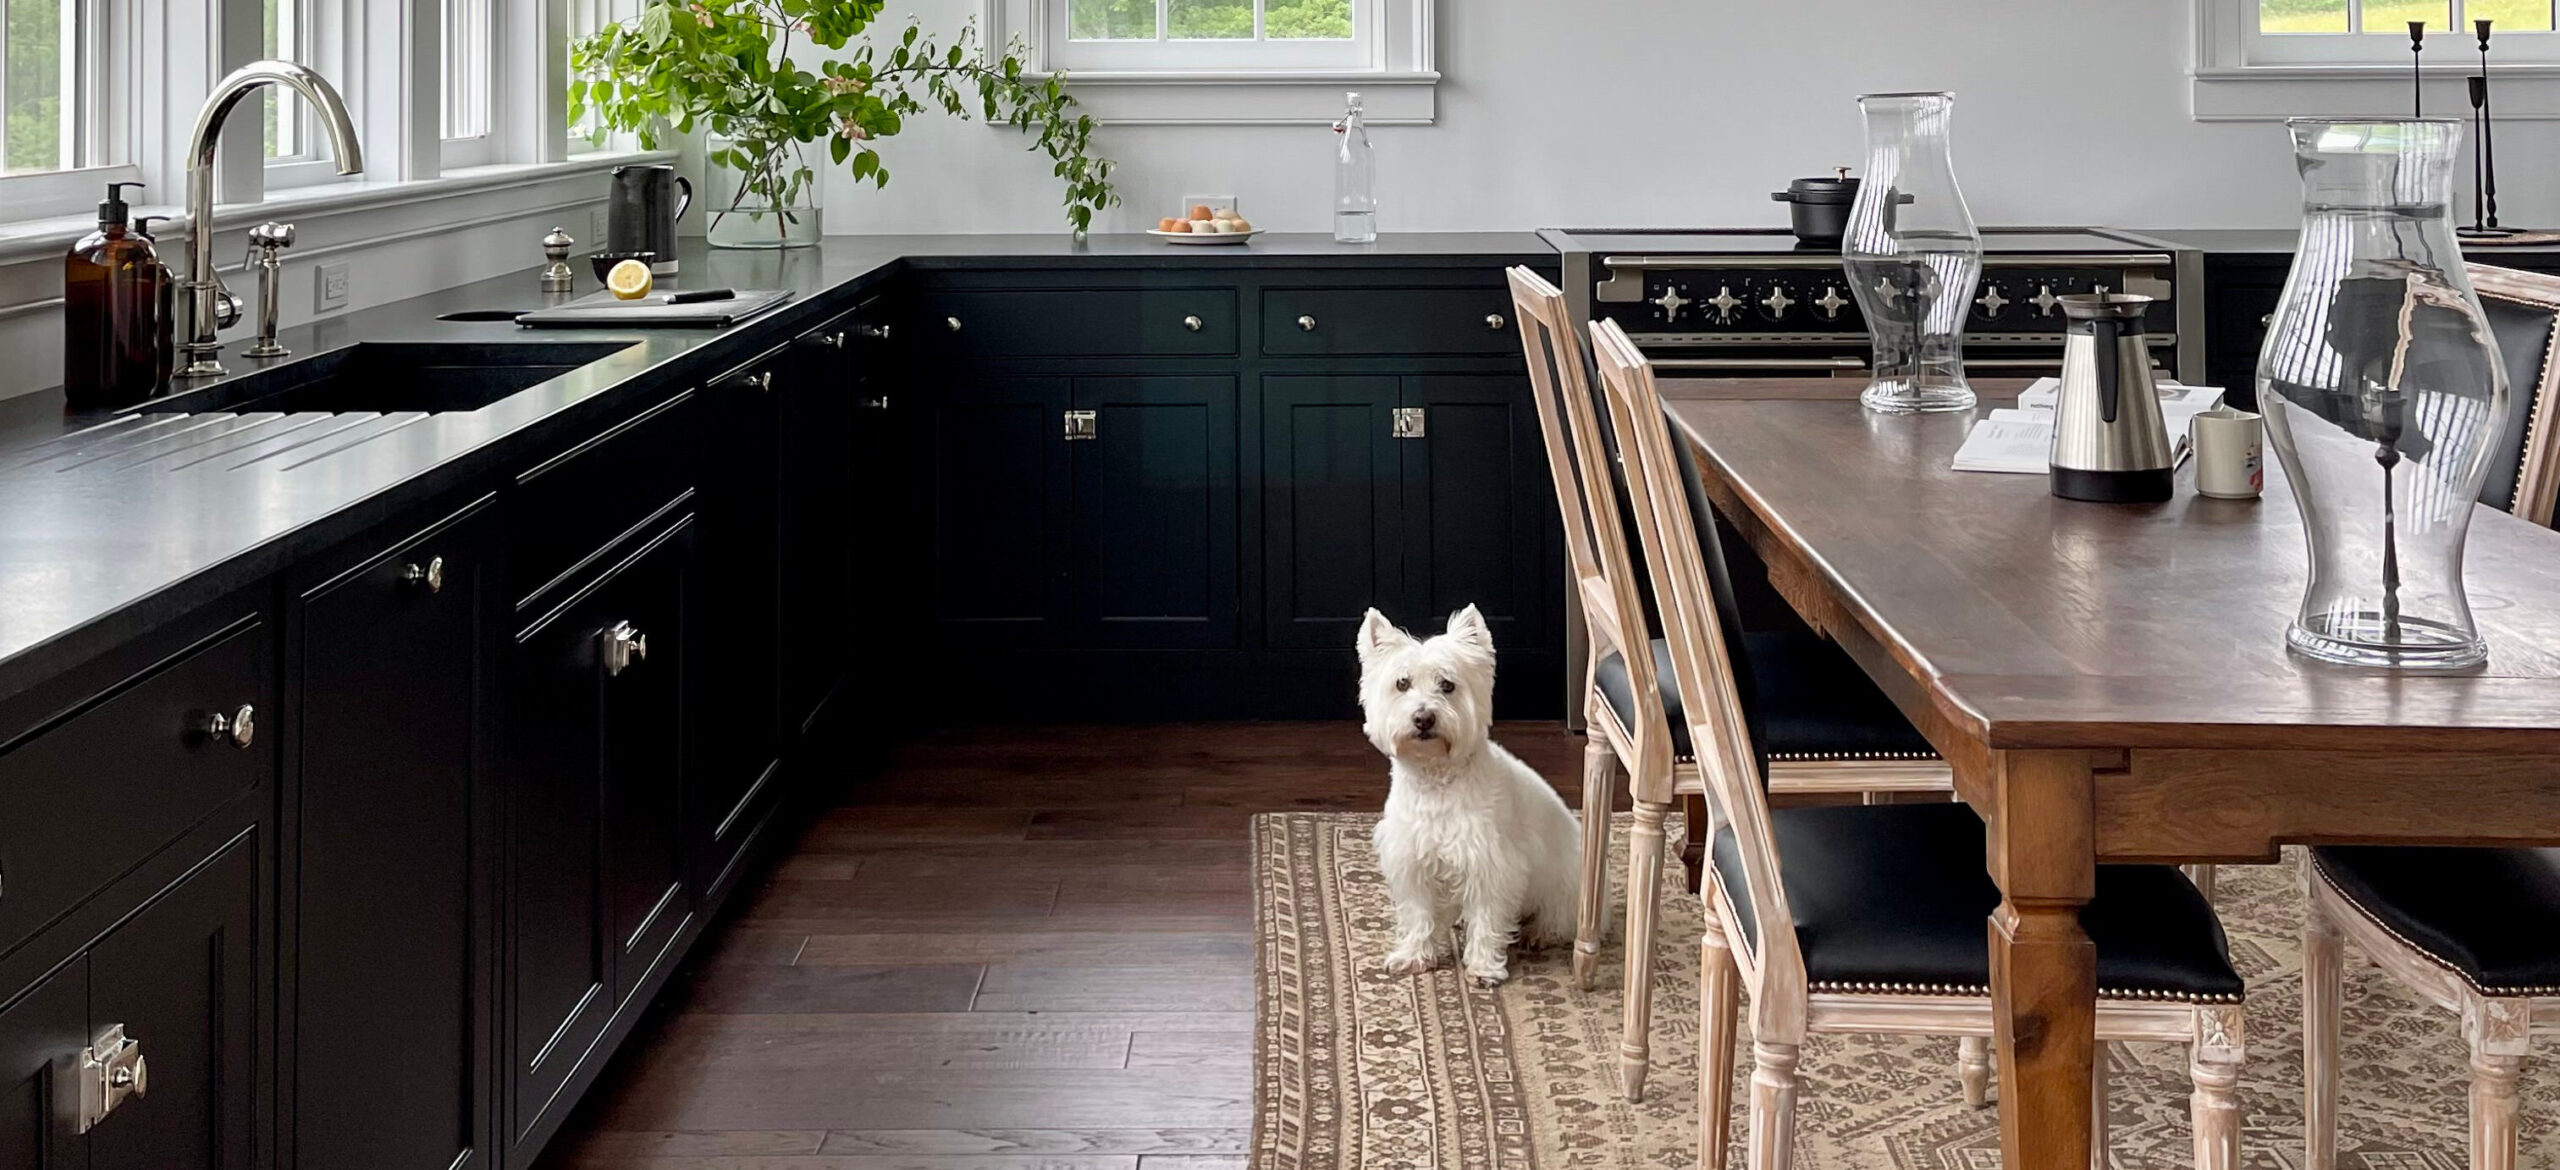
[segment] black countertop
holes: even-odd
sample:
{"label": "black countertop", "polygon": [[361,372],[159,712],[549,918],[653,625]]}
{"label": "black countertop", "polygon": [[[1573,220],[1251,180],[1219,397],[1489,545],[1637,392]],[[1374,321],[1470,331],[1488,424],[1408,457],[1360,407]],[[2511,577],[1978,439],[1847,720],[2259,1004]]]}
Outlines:
{"label": "black countertop", "polygon": [[[2296,249],[2299,233],[2295,228],[2257,229],[2145,229],[2130,229],[2136,234],[2211,254],[2290,256]],[[2502,254],[2560,255],[2560,245],[2537,245],[2519,246],[2462,241],[2464,251],[2471,259],[2489,261]]]}
{"label": "black countertop", "polygon": [[[1341,245],[1319,234],[1265,234],[1241,246],[1169,245],[1149,236],[834,236],[814,248],[780,252],[714,251],[688,241],[681,287],[790,288],[794,300],[753,321],[725,330],[521,330],[509,323],[450,323],[437,317],[457,311],[540,307],[532,269],[284,331],[281,339],[297,360],[365,341],[625,342],[628,349],[470,412],[334,416],[297,432],[206,459],[168,458],[169,450],[202,440],[176,433],[215,416],[94,414],[66,418],[58,390],[0,401],[0,698],[6,698],[145,629],[223,595],[525,455],[594,430],[646,394],[700,381],[746,363],[859,302],[862,293],[905,266],[919,268],[1285,268],[1484,264],[1553,256],[1534,233],[1388,234],[1372,245]],[[268,366],[239,357],[236,339],[222,357],[237,377]],[[144,447],[130,436],[144,426],[171,435]]]}

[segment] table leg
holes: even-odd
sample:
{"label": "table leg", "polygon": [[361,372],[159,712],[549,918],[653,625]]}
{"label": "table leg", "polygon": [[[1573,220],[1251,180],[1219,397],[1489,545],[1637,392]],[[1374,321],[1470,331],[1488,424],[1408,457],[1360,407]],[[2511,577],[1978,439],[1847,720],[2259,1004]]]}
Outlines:
{"label": "table leg", "polygon": [[2096,995],[2094,946],[2079,925],[2078,913],[2094,894],[2093,782],[2088,755],[2074,752],[2010,752],[1993,754],[1987,864],[2004,897],[1988,928],[2004,1162],[2012,1170],[2063,1170],[2088,1164],[2091,1147]]}

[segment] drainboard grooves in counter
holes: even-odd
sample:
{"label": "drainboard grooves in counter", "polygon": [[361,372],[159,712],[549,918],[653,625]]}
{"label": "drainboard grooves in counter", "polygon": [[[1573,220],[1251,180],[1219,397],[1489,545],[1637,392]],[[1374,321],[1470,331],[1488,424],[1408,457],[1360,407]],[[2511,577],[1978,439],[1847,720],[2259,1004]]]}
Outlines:
{"label": "drainboard grooves in counter", "polygon": [[220,437],[212,442],[153,461],[167,471],[180,471],[227,455],[239,453],[324,423],[337,416],[314,412],[307,413],[280,414],[259,425],[240,429]]}
{"label": "drainboard grooves in counter", "polygon": [[335,437],[343,437],[343,441],[331,443],[319,450],[305,453],[293,462],[283,464],[280,470],[291,471],[378,439],[430,417],[429,412],[408,411],[379,415],[380,426],[336,433]]}
{"label": "drainboard grooves in counter", "polygon": [[225,436],[264,425],[285,416],[280,412],[210,415],[202,425],[184,428],[174,433],[163,434],[146,442],[128,444],[72,466],[85,466],[109,459],[117,460],[107,469],[119,471],[134,469],[220,440]]}
{"label": "drainboard grooves in counter", "polygon": [[168,427],[185,420],[186,416],[174,415],[154,416],[126,415],[35,445],[0,469],[10,472],[31,470],[47,462],[129,444],[146,433],[165,434]]}
{"label": "drainboard grooves in counter", "polygon": [[[259,442],[231,454],[247,456],[227,466],[226,470],[238,471],[287,452],[294,451],[335,435],[371,425],[382,417],[378,412],[349,412],[323,416],[323,425],[304,432],[299,432],[285,442]],[[252,455],[249,451],[264,447]]]}

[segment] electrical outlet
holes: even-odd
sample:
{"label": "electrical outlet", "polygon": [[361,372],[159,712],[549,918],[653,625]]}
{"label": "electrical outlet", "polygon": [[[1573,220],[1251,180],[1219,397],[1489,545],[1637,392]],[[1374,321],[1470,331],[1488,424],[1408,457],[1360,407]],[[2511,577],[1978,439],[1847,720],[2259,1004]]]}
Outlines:
{"label": "electrical outlet", "polygon": [[1188,214],[1190,208],[1204,205],[1214,210],[1231,210],[1240,215],[1242,211],[1234,194],[1191,194],[1182,196],[1181,206],[1175,214],[1179,215]]}
{"label": "electrical outlet", "polygon": [[348,304],[351,279],[351,265],[345,262],[319,264],[316,269],[316,285],[315,312],[325,313],[345,308]]}
{"label": "electrical outlet", "polygon": [[592,250],[603,250],[608,229],[608,217],[606,208],[599,206],[590,210],[586,242]]}

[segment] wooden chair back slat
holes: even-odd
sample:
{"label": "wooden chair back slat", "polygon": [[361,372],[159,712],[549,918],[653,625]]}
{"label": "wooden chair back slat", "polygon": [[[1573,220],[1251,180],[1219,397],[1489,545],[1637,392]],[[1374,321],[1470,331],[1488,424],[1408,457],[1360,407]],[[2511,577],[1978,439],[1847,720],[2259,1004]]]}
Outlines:
{"label": "wooden chair back slat", "polygon": [[[1625,661],[1636,709],[1626,733],[1634,740],[1630,772],[1636,776],[1669,779],[1672,754],[1666,717],[1627,540],[1627,532],[1578,337],[1562,292],[1526,266],[1507,271],[1551,472],[1566,527],[1573,570],[1595,643],[1594,658],[1615,650]],[[1636,793],[1640,799],[1668,800],[1667,793]],[[1606,606],[1589,604],[1594,595],[1608,598]],[[1640,760],[1653,766],[1633,767]]]}
{"label": "wooden chair back slat", "polygon": [[1778,864],[1771,814],[1751,739],[1697,527],[1679,477],[1677,458],[1651,365],[1615,321],[1594,321],[1590,333],[1610,415],[1627,468],[1627,486],[1690,731],[1714,819],[1733,833],[1745,889],[1721,889],[1721,897],[1750,906],[1757,937],[1737,932],[1734,954],[1752,991],[1755,1031],[1765,1039],[1791,1043],[1803,1036],[1806,979]]}

